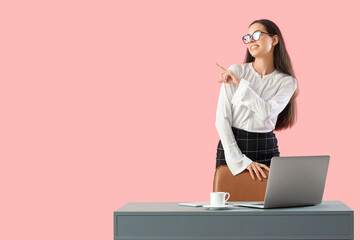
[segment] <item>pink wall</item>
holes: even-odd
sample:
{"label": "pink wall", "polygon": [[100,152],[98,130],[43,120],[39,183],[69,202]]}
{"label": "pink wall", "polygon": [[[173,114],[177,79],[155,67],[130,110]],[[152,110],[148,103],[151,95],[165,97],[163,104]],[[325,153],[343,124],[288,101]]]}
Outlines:
{"label": "pink wall", "polygon": [[[327,154],[331,155],[324,200],[341,200],[355,211],[355,223],[359,221],[360,198],[356,191],[360,166],[358,156],[359,116],[358,112],[359,86],[359,15],[355,1],[285,1],[181,1],[3,1],[0,5],[1,36],[0,105],[0,144],[1,224],[0,239],[78,239],[113,239],[113,211],[130,201],[207,201],[212,188],[218,134],[215,127],[215,114],[220,86],[217,82],[221,73],[215,62],[226,67],[243,61],[246,48],[241,40],[252,20],[267,18],[277,23],[284,36],[300,88],[298,100],[299,114],[298,123],[291,129],[277,133],[281,156]],[[357,224],[354,236],[360,231]]]}

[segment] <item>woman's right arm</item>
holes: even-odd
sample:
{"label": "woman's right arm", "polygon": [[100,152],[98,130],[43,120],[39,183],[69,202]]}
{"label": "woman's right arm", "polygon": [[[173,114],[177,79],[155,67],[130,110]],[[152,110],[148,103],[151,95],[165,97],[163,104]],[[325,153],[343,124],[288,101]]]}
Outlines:
{"label": "woman's right arm", "polygon": [[215,124],[222,143],[224,149],[226,162],[230,170],[234,176],[240,173],[246,169],[253,161],[243,154],[242,153],[238,146],[231,128],[232,124],[232,117],[231,100],[236,90],[236,86],[232,84],[222,83],[221,87],[217,106],[216,117],[216,122]]}

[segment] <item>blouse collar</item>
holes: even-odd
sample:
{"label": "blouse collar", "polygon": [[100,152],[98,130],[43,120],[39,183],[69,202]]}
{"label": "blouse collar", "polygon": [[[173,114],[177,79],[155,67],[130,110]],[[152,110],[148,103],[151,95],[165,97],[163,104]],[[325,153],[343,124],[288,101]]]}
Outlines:
{"label": "blouse collar", "polygon": [[262,77],[261,76],[254,68],[252,64],[254,62],[250,62],[248,63],[250,68],[255,75],[262,79],[270,77],[276,74],[277,72],[278,74],[278,70],[276,69],[271,73],[267,74]]}

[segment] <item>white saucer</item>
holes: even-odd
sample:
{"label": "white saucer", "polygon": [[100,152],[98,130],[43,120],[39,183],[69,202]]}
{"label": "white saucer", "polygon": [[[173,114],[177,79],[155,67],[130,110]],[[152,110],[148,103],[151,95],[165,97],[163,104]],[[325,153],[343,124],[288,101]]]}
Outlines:
{"label": "white saucer", "polygon": [[209,205],[203,205],[203,207],[208,208],[212,210],[216,210],[225,209],[232,207],[232,205],[215,206]]}

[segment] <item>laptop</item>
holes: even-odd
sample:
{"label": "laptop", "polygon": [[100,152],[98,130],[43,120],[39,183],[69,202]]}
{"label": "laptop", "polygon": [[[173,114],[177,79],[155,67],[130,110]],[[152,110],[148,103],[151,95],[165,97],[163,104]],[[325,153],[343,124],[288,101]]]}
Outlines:
{"label": "laptop", "polygon": [[264,201],[250,202],[233,202],[234,206],[248,207],[263,208],[263,209],[270,208],[295,207],[300,206],[306,206],[320,204],[322,201],[330,156],[328,155],[324,155],[320,156],[302,156],[280,157],[272,157],[265,195]]}

